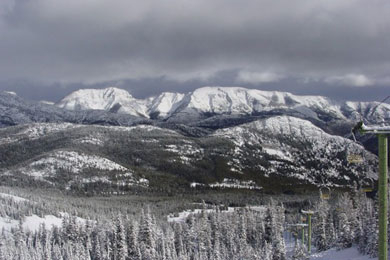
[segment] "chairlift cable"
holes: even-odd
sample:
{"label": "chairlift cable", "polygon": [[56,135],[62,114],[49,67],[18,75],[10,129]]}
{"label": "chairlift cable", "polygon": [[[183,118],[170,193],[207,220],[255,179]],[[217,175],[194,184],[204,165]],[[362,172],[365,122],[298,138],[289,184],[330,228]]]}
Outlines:
{"label": "chairlift cable", "polygon": [[370,117],[376,110],[376,109],[388,99],[390,98],[390,95],[388,96],[384,99],[378,104],[375,106],[370,114]]}

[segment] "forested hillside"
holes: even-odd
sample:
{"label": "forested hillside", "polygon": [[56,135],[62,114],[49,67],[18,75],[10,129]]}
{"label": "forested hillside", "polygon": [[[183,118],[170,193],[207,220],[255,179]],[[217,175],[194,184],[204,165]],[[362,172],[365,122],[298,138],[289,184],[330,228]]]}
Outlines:
{"label": "forested hillside", "polygon": [[[270,259],[304,259],[308,255],[307,248],[300,240],[301,230],[292,226],[297,223],[302,223],[300,209],[314,209],[312,239],[313,246],[318,253],[336,247],[340,250],[356,246],[361,253],[375,256],[377,251],[377,227],[375,203],[359,191],[352,197],[346,193],[335,194],[332,201],[307,199],[297,196],[293,197],[267,198],[255,206],[226,207],[221,204],[198,203],[195,207],[200,209],[184,215],[174,209],[178,218],[168,217],[167,213],[158,216],[153,213],[163,211],[151,208],[145,204],[132,213],[126,213],[126,208],[105,208],[103,200],[95,200],[95,207],[88,206],[88,200],[81,201],[70,197],[70,203],[57,204],[62,196],[53,196],[48,200],[39,200],[38,192],[29,199],[7,194],[8,188],[0,195],[0,224],[3,229],[0,241],[0,259],[78,259],[82,260],[113,259]],[[287,236],[295,237],[295,250],[289,251],[285,246]],[[125,200],[130,203],[135,202],[129,197]],[[82,213],[77,211],[78,207],[82,208]],[[27,191],[20,190],[21,195]],[[61,212],[66,208],[68,213]]]}

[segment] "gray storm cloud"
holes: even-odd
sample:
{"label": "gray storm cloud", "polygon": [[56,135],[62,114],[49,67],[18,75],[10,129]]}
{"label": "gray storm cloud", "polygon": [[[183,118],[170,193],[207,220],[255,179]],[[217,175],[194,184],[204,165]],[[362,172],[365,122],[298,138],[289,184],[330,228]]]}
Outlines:
{"label": "gray storm cloud", "polygon": [[386,0],[297,0],[293,1],[271,0],[145,0],[141,1],[125,0],[104,1],[100,0],[0,0],[0,78],[4,80],[21,79],[55,82],[72,82],[95,83],[113,80],[165,77],[172,80],[183,81],[192,79],[207,80],[222,71],[237,71],[236,82],[258,83],[276,81],[290,77],[323,81],[327,84],[336,84],[356,86],[367,86],[387,79],[390,66],[390,2]]}

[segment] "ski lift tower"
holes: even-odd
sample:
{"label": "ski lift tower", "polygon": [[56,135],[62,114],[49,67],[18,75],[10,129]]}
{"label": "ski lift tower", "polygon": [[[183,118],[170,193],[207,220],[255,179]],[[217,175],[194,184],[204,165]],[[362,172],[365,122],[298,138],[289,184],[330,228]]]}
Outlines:
{"label": "ski lift tower", "polygon": [[301,238],[302,245],[304,245],[305,235],[305,227],[309,226],[308,225],[303,223],[298,223],[296,224],[289,224],[290,227],[294,227],[297,228],[297,234],[296,241],[298,238],[298,233],[299,231],[303,232],[301,234],[302,237]]}
{"label": "ski lift tower", "polygon": [[306,210],[301,210],[302,214],[304,214],[308,216],[308,242],[307,240],[308,244],[308,251],[310,255],[311,253],[311,243],[312,231],[311,218],[314,213],[315,212],[310,210],[304,211]]}
{"label": "ski lift tower", "polygon": [[379,148],[378,150],[379,160],[379,178],[378,183],[379,195],[379,225],[378,250],[379,256],[378,260],[388,260],[387,229],[388,200],[387,194],[388,194],[387,188],[388,182],[388,136],[390,133],[390,126],[381,126],[377,125],[367,126],[361,121],[353,128],[353,132],[358,131],[363,134],[373,134],[377,135]]}

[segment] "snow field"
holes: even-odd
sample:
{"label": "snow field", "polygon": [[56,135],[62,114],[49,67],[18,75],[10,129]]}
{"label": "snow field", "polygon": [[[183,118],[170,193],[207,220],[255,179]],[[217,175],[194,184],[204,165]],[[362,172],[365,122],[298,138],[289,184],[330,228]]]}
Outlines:
{"label": "snow field", "polygon": [[[214,209],[195,209],[191,210],[185,210],[181,212],[173,214],[173,213],[168,215],[167,217],[167,221],[170,222],[185,222],[187,218],[191,215],[198,215],[202,213],[202,212],[211,213],[217,211]],[[263,212],[267,209],[263,206],[249,206],[245,208],[259,212]],[[242,207],[227,207],[227,209],[220,212],[225,213],[232,213],[236,210],[238,209],[242,209]]]}
{"label": "snow field", "polygon": [[334,248],[332,248],[326,251],[317,253],[313,253],[310,258],[310,260],[376,260],[379,258],[371,258],[367,255],[361,255],[358,251],[356,247],[353,247],[342,250],[338,250]]}
{"label": "snow field", "polygon": [[86,168],[95,168],[100,170],[111,171],[115,170],[120,171],[128,171],[128,169],[108,159],[101,157],[93,155],[88,155],[80,152],[72,151],[55,151],[45,157],[33,162],[27,167],[24,168],[24,172],[29,175],[38,178],[46,176],[55,175],[57,169],[66,169],[75,174],[80,172]]}
{"label": "snow field", "polygon": [[11,198],[16,202],[23,202],[28,201],[30,200],[21,197],[9,194],[4,193],[0,193],[0,197]]}
{"label": "snow field", "polygon": [[24,125],[23,129],[20,131],[10,136],[4,138],[0,138],[0,145],[3,144],[7,144],[20,141],[24,139],[27,139],[34,140],[46,135],[67,130],[74,128],[80,127],[82,126],[74,124],[68,123],[33,123],[35,124]]}

